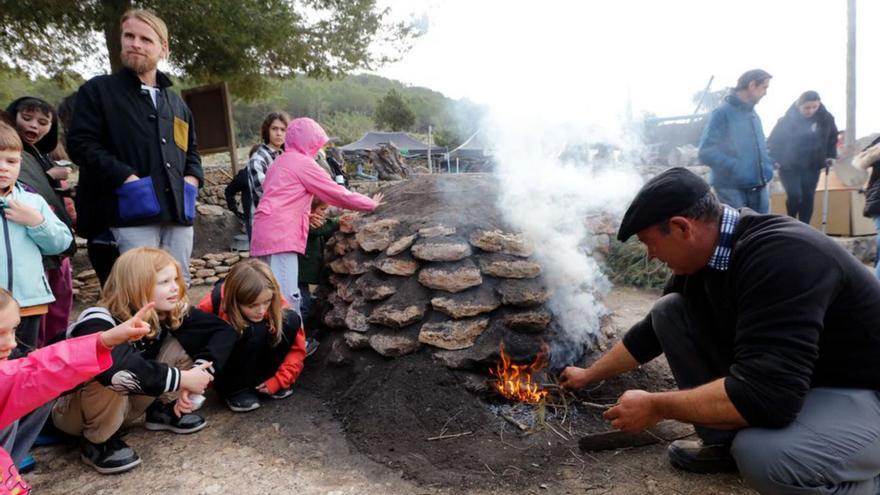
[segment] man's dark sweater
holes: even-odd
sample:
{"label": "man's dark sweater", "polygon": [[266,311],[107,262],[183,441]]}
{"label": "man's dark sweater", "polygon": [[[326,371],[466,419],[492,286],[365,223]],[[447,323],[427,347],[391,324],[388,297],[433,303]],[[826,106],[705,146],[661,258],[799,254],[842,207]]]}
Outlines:
{"label": "man's dark sweater", "polygon": [[[743,210],[734,234],[733,249],[729,270],[723,272],[707,267],[692,275],[672,277],[664,292],[682,294],[699,314],[700,321],[710,322],[713,339],[728,358],[730,365],[725,380],[725,389],[735,407],[752,427],[782,427],[791,422],[800,410],[807,390],[814,387],[832,387],[880,390],[880,283],[869,270],[834,241],[807,225],[788,217],[756,214],[748,210]],[[663,353],[649,315],[630,330],[623,338],[624,347],[642,364]]]}

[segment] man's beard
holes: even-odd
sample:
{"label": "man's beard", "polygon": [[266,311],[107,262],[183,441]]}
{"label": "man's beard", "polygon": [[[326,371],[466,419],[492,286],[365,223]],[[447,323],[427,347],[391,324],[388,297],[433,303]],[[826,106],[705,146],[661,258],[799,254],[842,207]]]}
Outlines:
{"label": "man's beard", "polygon": [[139,75],[156,69],[158,64],[158,60],[149,58],[149,56],[138,57],[136,56],[129,56],[124,52],[121,53],[121,58],[123,66],[132,70]]}

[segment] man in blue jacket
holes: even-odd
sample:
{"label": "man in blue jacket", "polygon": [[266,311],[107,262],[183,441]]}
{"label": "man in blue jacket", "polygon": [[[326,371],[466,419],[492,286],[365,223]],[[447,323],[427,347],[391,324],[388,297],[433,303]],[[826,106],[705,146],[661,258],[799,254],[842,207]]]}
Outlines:
{"label": "man in blue jacket", "polygon": [[772,161],[769,156],[761,121],[753,107],[765,96],[772,76],[764,70],[755,69],[746,72],[739,77],[737,85],[722,105],[713,111],[703,133],[699,148],[699,160],[712,169],[711,182],[721,202],[736,208],[747,207],[759,213],[769,213],[769,196],[767,186],[773,175]]}

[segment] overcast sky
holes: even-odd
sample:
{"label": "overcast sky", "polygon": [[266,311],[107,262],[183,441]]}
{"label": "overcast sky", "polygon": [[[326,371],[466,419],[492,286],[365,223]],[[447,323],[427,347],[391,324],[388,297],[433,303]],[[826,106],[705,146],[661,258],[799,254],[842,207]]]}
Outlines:
{"label": "overcast sky", "polygon": [[[817,90],[842,129],[845,125],[846,0],[664,0],[569,1],[559,0],[522,1],[508,0],[385,0],[396,17],[425,17],[428,31],[400,61],[380,69],[376,73],[412,84],[432,88],[454,98],[468,98],[515,116],[577,121],[615,127],[622,118],[629,99],[636,116],[645,111],[664,116],[687,114],[693,111],[692,97],[714,75],[713,90],[733,84],[740,73],[752,68],[762,68],[774,75],[768,95],[757,108],[767,132],[803,90]],[[858,0],[857,134],[861,135],[880,130],[880,0]]]}

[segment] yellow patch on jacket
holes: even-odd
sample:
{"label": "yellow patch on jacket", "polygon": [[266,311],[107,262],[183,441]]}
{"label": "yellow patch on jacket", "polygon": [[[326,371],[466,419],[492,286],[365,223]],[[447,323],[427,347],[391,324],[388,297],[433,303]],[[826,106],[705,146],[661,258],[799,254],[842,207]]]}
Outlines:
{"label": "yellow patch on jacket", "polygon": [[182,151],[187,152],[188,150],[188,137],[189,127],[188,123],[178,117],[174,117],[174,140],[176,144]]}

